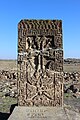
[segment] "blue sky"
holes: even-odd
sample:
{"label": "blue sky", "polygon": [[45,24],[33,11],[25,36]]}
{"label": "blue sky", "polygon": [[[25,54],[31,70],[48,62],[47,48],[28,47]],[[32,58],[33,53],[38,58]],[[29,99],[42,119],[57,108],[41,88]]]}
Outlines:
{"label": "blue sky", "polygon": [[16,59],[17,57],[17,42],[18,38],[17,25],[20,20],[23,19],[60,19],[63,21],[63,40],[64,54],[64,58],[70,58],[68,57],[75,58],[80,58],[80,0],[0,0],[0,59]]}

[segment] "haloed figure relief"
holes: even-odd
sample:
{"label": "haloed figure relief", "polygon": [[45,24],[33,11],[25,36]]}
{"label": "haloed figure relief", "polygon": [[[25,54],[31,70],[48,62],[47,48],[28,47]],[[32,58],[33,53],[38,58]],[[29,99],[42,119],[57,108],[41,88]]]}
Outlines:
{"label": "haloed figure relief", "polygon": [[62,106],[63,98],[63,58],[62,39],[62,31],[61,20],[21,20],[18,26],[18,105],[31,106]]}

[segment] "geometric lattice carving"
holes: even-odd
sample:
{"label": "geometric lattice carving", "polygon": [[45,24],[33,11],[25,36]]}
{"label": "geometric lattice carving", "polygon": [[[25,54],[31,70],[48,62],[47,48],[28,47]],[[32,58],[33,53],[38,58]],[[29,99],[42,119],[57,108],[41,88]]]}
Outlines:
{"label": "geometric lattice carving", "polygon": [[62,106],[63,98],[63,62],[62,37],[62,21],[60,20],[22,20],[18,25],[18,105],[33,106]]}

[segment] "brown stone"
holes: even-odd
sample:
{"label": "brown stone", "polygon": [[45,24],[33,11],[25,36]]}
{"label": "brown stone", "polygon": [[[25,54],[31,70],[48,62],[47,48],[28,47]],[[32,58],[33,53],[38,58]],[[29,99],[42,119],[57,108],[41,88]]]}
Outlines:
{"label": "brown stone", "polygon": [[63,102],[63,56],[62,33],[62,21],[60,20],[23,20],[19,22],[18,27],[18,105],[29,106],[62,106]]}

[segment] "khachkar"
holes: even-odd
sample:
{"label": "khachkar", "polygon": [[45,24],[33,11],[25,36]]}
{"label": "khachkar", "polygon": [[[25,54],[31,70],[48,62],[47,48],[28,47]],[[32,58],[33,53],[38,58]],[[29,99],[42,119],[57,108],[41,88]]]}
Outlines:
{"label": "khachkar", "polygon": [[62,35],[62,21],[60,20],[21,20],[18,25],[18,105],[29,106],[62,106],[63,102],[63,54]]}

